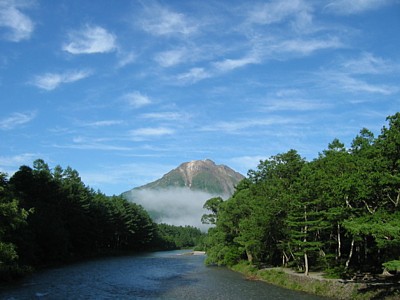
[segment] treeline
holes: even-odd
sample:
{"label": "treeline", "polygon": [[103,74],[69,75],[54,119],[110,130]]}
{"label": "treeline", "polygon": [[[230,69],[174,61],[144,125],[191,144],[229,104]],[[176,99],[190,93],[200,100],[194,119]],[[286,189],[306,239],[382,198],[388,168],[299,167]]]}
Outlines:
{"label": "treeline", "polygon": [[[155,224],[144,209],[139,205],[128,201],[120,196],[107,196],[86,186],[82,181],[77,171],[69,167],[65,169],[57,165],[52,171],[45,162],[39,159],[33,163],[33,168],[23,165],[9,180],[6,174],[0,172],[0,280],[10,279],[14,276],[18,276],[27,267],[39,267],[68,262],[97,255],[115,253],[122,251],[136,251],[174,249],[185,246],[194,246],[195,228],[176,228],[172,225],[167,233],[164,226]],[[193,238],[189,240],[182,238],[186,234]],[[172,230],[178,231],[180,235],[173,235]]]}
{"label": "treeline", "polygon": [[190,226],[177,226],[166,224],[158,224],[158,233],[161,238],[164,248],[170,249],[174,249],[191,248],[194,246],[201,248],[205,237],[205,233],[202,233],[198,228]]}
{"label": "treeline", "polygon": [[224,202],[219,198],[212,198],[206,202],[205,207],[210,210],[210,214],[203,216],[203,221],[216,224],[209,231],[206,242],[208,263],[215,264],[233,265],[244,259],[257,266],[290,266],[306,273],[310,270],[322,270],[332,275],[341,276],[355,272],[366,272],[381,273],[385,269],[390,272],[400,268],[400,113],[387,117],[388,127],[384,126],[379,136],[375,137],[368,129],[362,129],[352,142],[351,147],[347,149],[337,138],[313,161],[307,162],[294,150],[279,154],[259,163],[257,169],[248,171],[248,177],[238,185],[233,196]]}

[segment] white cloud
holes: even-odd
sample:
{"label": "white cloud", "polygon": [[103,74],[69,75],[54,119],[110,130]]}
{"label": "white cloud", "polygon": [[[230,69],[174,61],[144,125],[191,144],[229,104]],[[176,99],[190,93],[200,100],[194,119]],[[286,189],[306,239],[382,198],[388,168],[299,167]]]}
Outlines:
{"label": "white cloud", "polygon": [[310,25],[312,18],[311,14],[312,10],[311,6],[307,2],[300,0],[289,0],[283,1],[279,0],[275,0],[263,4],[257,5],[249,12],[248,17],[248,21],[252,23],[267,25],[276,23],[280,23],[289,19],[294,20],[292,25],[298,28],[303,28]]}
{"label": "white cloud", "polygon": [[348,75],[344,74],[331,74],[332,80],[336,82],[342,88],[351,92],[360,92],[378,94],[387,95],[391,95],[398,92],[400,88],[392,86],[383,84],[376,84],[368,83],[362,80],[354,78]]}
{"label": "white cloud", "polygon": [[2,0],[0,3],[0,27],[5,27],[10,30],[5,33],[4,37],[9,40],[16,42],[30,38],[33,32],[34,28],[34,24],[32,20],[27,16],[20,11],[20,6],[24,6],[16,1],[8,0]]}
{"label": "white cloud", "polygon": [[186,117],[180,113],[176,112],[157,112],[155,113],[150,113],[142,114],[141,117],[148,119],[164,120],[173,121],[180,120]]}
{"label": "white cloud", "polygon": [[137,55],[133,52],[129,52],[127,53],[118,53],[118,59],[117,68],[122,68],[136,61]]}
{"label": "white cloud", "polygon": [[186,57],[186,51],[183,49],[174,49],[176,50],[171,50],[158,53],[155,57],[155,61],[160,65],[163,67],[171,67],[181,63]]}
{"label": "white cloud", "polygon": [[249,64],[256,64],[260,62],[260,60],[255,56],[250,56],[239,59],[226,59],[220,62],[218,62],[214,63],[214,65],[218,71],[224,72],[231,71],[237,68],[243,67]]}
{"label": "white cloud", "polygon": [[106,53],[111,52],[117,49],[116,42],[116,38],[114,34],[110,33],[105,29],[99,26],[86,25],[81,29],[77,31],[72,31],[68,34],[69,36],[69,41],[62,46],[63,50],[72,54],[83,54]]}
{"label": "white cloud", "polygon": [[129,105],[130,106],[136,109],[136,108],[140,108],[147,105],[151,104],[153,101],[146,95],[144,95],[138,91],[136,91],[126,94],[122,97]]}
{"label": "white cloud", "polygon": [[177,77],[178,83],[194,83],[201,80],[208,78],[212,76],[212,74],[206,71],[204,68],[197,67],[189,70],[188,72],[180,74]]}
{"label": "white cloud", "polygon": [[225,121],[221,121],[214,124],[208,125],[200,129],[203,131],[214,131],[223,132],[231,134],[236,134],[241,132],[249,128],[260,127],[268,126],[273,125],[295,123],[299,122],[297,119],[293,118],[271,117],[264,118],[256,119],[256,118],[241,120]]}
{"label": "white cloud", "polygon": [[12,176],[19,168],[20,166],[25,165],[32,165],[33,161],[43,156],[39,154],[29,153],[23,153],[21,154],[9,156],[0,156],[0,172],[2,172],[8,174],[8,176]]}
{"label": "white cloud", "polygon": [[275,54],[278,53],[297,53],[303,55],[308,55],[316,51],[326,49],[332,49],[344,47],[343,46],[339,39],[335,38],[331,38],[329,39],[308,39],[310,40],[303,39],[299,39],[287,40],[273,45],[269,48],[270,52]]}
{"label": "white cloud", "polygon": [[123,124],[123,121],[121,120],[101,120],[103,121],[98,121],[85,123],[82,125],[89,127],[104,127],[118,125]]}
{"label": "white cloud", "polygon": [[36,76],[31,82],[34,86],[48,91],[53,90],[63,83],[71,83],[85,78],[91,75],[91,72],[87,70],[82,70],[78,71],[70,71],[62,73],[44,73],[46,74]]}
{"label": "white cloud", "polygon": [[7,167],[18,167],[22,165],[26,165],[29,164],[37,158],[38,156],[37,154],[29,153],[25,153],[21,154],[12,156],[0,156],[0,166]]}
{"label": "white cloud", "polygon": [[215,195],[200,191],[193,191],[187,188],[171,188],[173,189],[151,190],[135,190],[130,193],[131,200],[143,206],[149,212],[159,216],[160,217],[154,221],[158,223],[165,223],[180,226],[188,225],[198,227],[205,231],[210,225],[201,224],[201,216],[208,212],[203,207],[204,203],[209,199],[216,196]]}
{"label": "white cloud", "polygon": [[304,99],[298,98],[300,99],[288,98],[279,98],[281,99],[268,100],[264,106],[263,105],[264,110],[269,111],[305,111],[325,109],[331,105],[317,101]]}
{"label": "white cloud", "polygon": [[127,151],[131,150],[129,147],[119,146],[113,141],[112,143],[110,138],[90,138],[81,136],[73,137],[71,144],[53,144],[52,146],[56,148],[74,149],[87,150],[113,151]]}
{"label": "white cloud", "polygon": [[130,135],[133,137],[137,137],[141,138],[146,137],[156,137],[161,136],[174,134],[175,132],[173,129],[164,127],[148,127],[146,128],[141,128],[133,130],[130,131]]}
{"label": "white cloud", "polygon": [[144,16],[139,20],[139,24],[143,30],[150,33],[154,35],[162,36],[167,35],[182,35],[187,36],[196,32],[197,30],[197,25],[193,22],[188,19],[184,14],[175,12],[163,7],[156,5],[145,7]]}
{"label": "white cloud", "polygon": [[0,129],[3,130],[10,130],[16,127],[27,123],[33,120],[36,116],[36,112],[22,113],[18,113],[18,112],[10,115],[10,116],[0,120]]}
{"label": "white cloud", "polygon": [[390,72],[396,69],[399,69],[399,66],[392,62],[379,57],[375,56],[370,53],[363,53],[360,58],[356,59],[352,59],[345,61],[341,64],[344,71],[354,74],[380,74]]}
{"label": "white cloud", "polygon": [[353,14],[361,13],[365,11],[377,9],[381,7],[389,4],[395,2],[391,0],[350,0],[352,1],[346,0],[335,0],[329,2],[325,7],[325,9],[336,14],[346,15]]}

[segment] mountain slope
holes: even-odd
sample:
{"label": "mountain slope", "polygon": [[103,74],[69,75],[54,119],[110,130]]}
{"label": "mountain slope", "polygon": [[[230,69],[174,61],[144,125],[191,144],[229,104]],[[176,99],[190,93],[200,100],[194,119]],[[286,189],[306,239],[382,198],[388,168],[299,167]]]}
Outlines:
{"label": "mountain slope", "polygon": [[212,161],[208,159],[182,163],[181,165],[167,173],[161,178],[155,181],[133,189],[122,194],[127,199],[143,206],[149,213],[155,222],[176,225],[189,225],[205,229],[208,227],[201,223],[201,216],[206,212],[203,208],[204,202],[213,197],[220,196],[224,198],[228,198],[233,194],[235,186],[245,177],[241,174],[224,165],[217,165]]}
{"label": "mountain slope", "polygon": [[242,180],[244,176],[228,167],[224,165],[217,165],[211,160],[207,159],[205,160],[199,160],[183,163],[175,169],[170,171],[161,178],[153,182],[147,184],[135,189],[163,189],[175,187],[186,187],[192,190],[204,191],[213,194],[230,196],[234,193],[234,188],[238,182]]}

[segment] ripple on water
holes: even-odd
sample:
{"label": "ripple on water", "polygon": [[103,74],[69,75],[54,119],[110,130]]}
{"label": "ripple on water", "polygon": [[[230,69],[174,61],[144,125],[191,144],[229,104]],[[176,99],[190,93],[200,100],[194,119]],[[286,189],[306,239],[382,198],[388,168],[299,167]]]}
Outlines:
{"label": "ripple on water", "polygon": [[182,251],[158,252],[144,255],[116,257],[91,261],[36,273],[17,285],[4,288],[0,291],[0,299],[100,299],[214,299],[258,299],[323,299],[318,297],[286,290],[260,282],[244,280],[243,276],[224,268],[204,267],[204,256],[179,255]]}

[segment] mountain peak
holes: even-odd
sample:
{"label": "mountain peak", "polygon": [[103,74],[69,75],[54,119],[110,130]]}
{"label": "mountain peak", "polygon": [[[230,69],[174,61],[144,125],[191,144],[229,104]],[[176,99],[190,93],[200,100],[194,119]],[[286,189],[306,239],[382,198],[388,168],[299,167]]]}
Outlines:
{"label": "mountain peak", "polygon": [[244,179],[244,176],[228,167],[224,165],[218,165],[210,159],[206,159],[202,160],[194,160],[183,163],[176,168],[165,174],[162,178],[135,189],[165,189],[175,187],[185,187],[194,190],[204,191],[206,192],[223,196],[229,196],[233,194],[234,188],[240,180]]}

